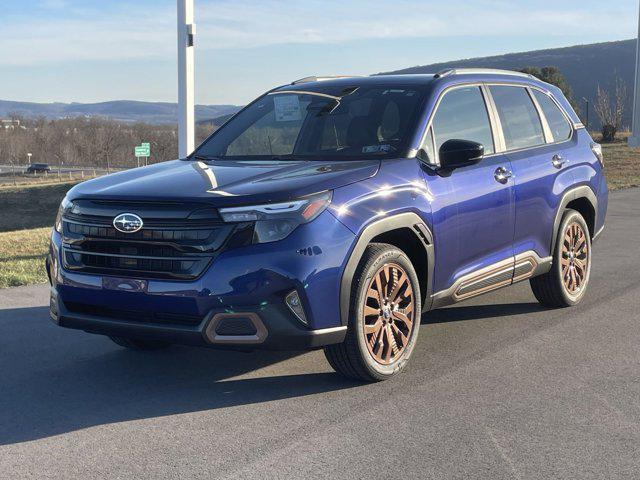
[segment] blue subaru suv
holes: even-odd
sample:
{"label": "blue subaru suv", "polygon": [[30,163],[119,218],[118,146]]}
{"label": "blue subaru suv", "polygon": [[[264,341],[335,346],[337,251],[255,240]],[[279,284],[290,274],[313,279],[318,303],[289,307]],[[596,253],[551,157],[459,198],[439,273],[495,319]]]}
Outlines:
{"label": "blue subaru suv", "polygon": [[50,316],[61,326],[109,336],[121,346],[137,349],[157,349],[174,343],[218,348],[299,350],[323,348],[332,367],[343,375],[367,381],[383,380],[399,372],[408,363],[418,338],[422,313],[528,279],[536,298],[547,307],[569,307],[581,301],[587,291],[592,263],[592,243],[603,229],[608,197],[602,154],[559,89],[522,73],[486,70],[449,70],[433,75],[376,76],[361,78],[307,78],[271,90],[241,110],[188,157],[105,176],[74,186],[63,201],[53,230],[47,266],[51,283]]}

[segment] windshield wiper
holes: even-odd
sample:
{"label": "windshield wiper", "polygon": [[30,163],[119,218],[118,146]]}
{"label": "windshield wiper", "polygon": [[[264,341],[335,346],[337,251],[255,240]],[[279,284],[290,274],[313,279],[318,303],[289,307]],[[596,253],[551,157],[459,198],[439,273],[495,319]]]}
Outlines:
{"label": "windshield wiper", "polygon": [[297,161],[304,160],[298,156],[289,154],[291,155],[271,155],[270,158],[271,160],[280,161]]}
{"label": "windshield wiper", "polygon": [[190,158],[194,160],[201,161],[213,161],[222,160],[223,158],[224,157],[210,156],[200,155],[196,154],[191,157]]}

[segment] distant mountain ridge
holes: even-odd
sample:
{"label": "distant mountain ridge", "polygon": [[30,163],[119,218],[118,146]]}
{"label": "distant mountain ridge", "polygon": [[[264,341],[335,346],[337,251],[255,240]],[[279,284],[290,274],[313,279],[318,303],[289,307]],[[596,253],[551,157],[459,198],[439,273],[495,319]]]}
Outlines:
{"label": "distant mountain ridge", "polygon": [[[627,85],[628,97],[623,123],[628,127],[631,122],[631,107],[635,70],[636,39],[565,47],[451,61],[411,67],[381,74],[435,73],[448,68],[467,68],[471,67],[515,70],[530,66],[536,67],[557,66],[572,87],[574,102],[580,106],[580,114],[584,121],[586,117],[584,97],[591,103],[589,111],[590,125],[597,128],[598,122],[593,108],[598,84],[613,94],[616,77],[620,77]],[[61,118],[79,116],[105,116],[129,123],[139,121],[158,124],[177,122],[177,104],[165,102],[146,102],[122,100],[96,103],[37,103],[0,100],[0,119],[13,112],[29,117]],[[196,121],[201,124],[219,124],[242,107],[233,105],[196,105]]]}
{"label": "distant mountain ridge", "polygon": [[[38,103],[0,100],[0,117],[5,118],[11,113],[16,113],[30,118],[42,116],[51,119],[82,116],[102,116],[128,123],[143,122],[156,124],[171,123],[177,123],[177,104],[168,102],[149,102],[121,100],[93,103]],[[235,113],[242,107],[232,105],[196,105],[195,110],[196,120],[201,121]]]}
{"label": "distant mountain ridge", "polygon": [[598,122],[592,107],[596,97],[597,86],[599,85],[613,94],[616,75],[626,83],[628,91],[628,100],[623,121],[629,127],[631,120],[631,109],[635,71],[636,39],[628,40],[565,47],[451,61],[418,66],[382,73],[387,74],[433,73],[450,68],[491,68],[516,70],[529,66],[537,67],[550,66],[557,66],[572,87],[575,103],[580,105],[582,119],[586,117],[584,97],[591,103],[589,114],[591,124],[595,126]]}

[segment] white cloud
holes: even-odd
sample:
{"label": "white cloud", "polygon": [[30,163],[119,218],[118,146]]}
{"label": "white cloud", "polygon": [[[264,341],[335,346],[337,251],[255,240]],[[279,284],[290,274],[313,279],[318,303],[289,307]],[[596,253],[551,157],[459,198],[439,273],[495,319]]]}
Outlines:
{"label": "white cloud", "polygon": [[[608,34],[615,38],[635,35],[635,12],[622,12],[609,6],[582,8],[577,4],[562,6],[550,1],[526,5],[498,0],[433,2],[404,0],[386,1],[364,1],[307,0],[303,1],[196,0],[199,49],[251,48],[290,43],[338,43],[356,40],[396,38],[417,38],[467,36],[531,35],[535,36]],[[0,65],[40,65],[70,61],[95,61],[133,59],[155,59],[175,54],[175,3],[171,0],[152,8],[134,4],[118,9],[67,8],[63,17],[35,17],[25,12],[24,16],[5,16],[0,21],[3,37],[0,47]],[[66,0],[43,0],[41,4],[53,9],[68,5]]]}

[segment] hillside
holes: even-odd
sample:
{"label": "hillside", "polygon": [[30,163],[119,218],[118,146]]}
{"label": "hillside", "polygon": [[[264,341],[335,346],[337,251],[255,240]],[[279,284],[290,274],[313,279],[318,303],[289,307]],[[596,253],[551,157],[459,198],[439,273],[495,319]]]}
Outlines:
{"label": "hillside", "polygon": [[[629,99],[624,118],[625,125],[630,125],[634,76],[636,40],[631,40],[619,41],[507,54],[487,57],[466,59],[417,66],[380,74],[434,73],[447,68],[460,67],[474,67],[508,69],[512,70],[530,66],[557,66],[567,79],[573,90],[573,97],[582,110],[581,117],[585,117],[583,96],[593,104],[595,100],[597,85],[613,92],[616,75],[622,78],[627,85]],[[80,116],[104,116],[127,122],[140,121],[157,124],[177,122],[177,107],[176,103],[127,101],[123,100],[98,103],[38,103],[7,101],[0,100],[0,118],[7,117],[9,113],[15,112],[28,117],[43,116],[49,118],[58,118]],[[241,108],[233,105],[196,105],[196,121],[201,124],[218,124]],[[590,122],[593,127],[597,125],[596,115],[591,107],[590,112]]]}
{"label": "hillside", "polygon": [[[616,75],[623,79],[628,86],[629,100],[624,120],[626,125],[630,125],[635,65],[636,39],[620,41],[592,44],[508,54],[487,57],[458,60],[412,67],[382,74],[434,73],[447,68],[461,67],[494,68],[514,70],[529,66],[557,66],[567,79],[573,90],[573,97],[584,112],[583,96],[593,103],[598,85],[612,92]],[[595,113],[590,109],[590,122],[595,122]]]}
{"label": "hillside", "polygon": [[[59,118],[81,116],[103,116],[130,123],[137,121],[157,124],[177,122],[177,104],[165,102],[148,102],[121,100],[96,103],[37,103],[0,100],[0,118],[6,117],[11,113],[16,113],[28,117],[37,117],[42,116],[53,119]],[[233,113],[241,108],[233,105],[196,105],[196,120],[209,119]]]}

